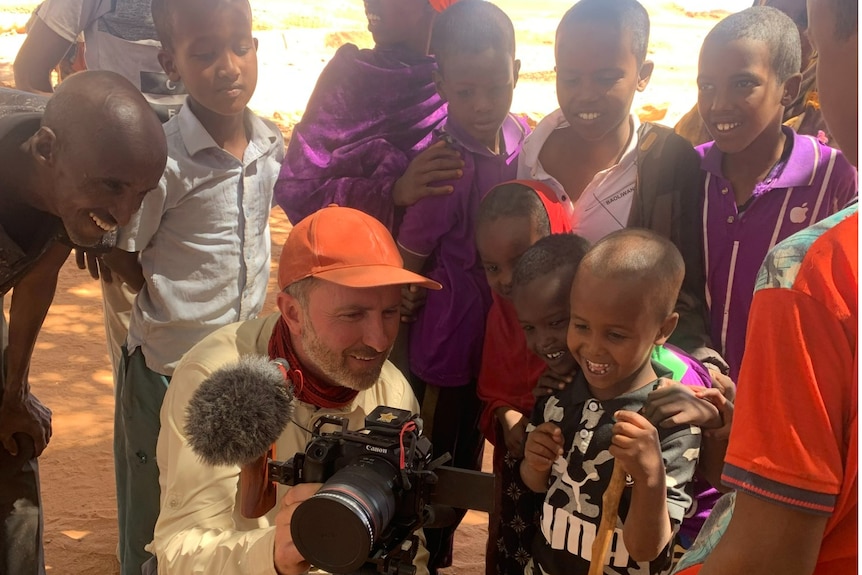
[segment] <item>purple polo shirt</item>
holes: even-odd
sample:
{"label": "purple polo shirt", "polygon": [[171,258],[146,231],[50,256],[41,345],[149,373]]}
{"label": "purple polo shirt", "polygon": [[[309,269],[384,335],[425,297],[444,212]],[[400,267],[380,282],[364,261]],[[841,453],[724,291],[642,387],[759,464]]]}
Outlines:
{"label": "purple polo shirt", "polygon": [[793,138],[791,150],[756,187],[753,196],[740,215],[731,184],[722,174],[722,153],[711,141],[696,148],[700,155],[704,181],[702,204],[702,223],[707,281],[707,300],[709,304],[712,339],[730,366],[730,376],[736,382],[743,356],[748,317],[758,272],[769,250],[782,240],[840,210],[857,194],[856,170],[839,151],[822,144],[812,137],[797,135],[791,128],[783,127],[784,133]]}
{"label": "purple polo shirt", "polygon": [[475,219],[481,198],[495,185],[516,178],[517,158],[528,130],[526,123],[509,114],[502,127],[501,153],[497,156],[470,136],[449,118],[437,136],[449,138],[452,146],[460,151],[465,164],[462,178],[444,183],[454,186],[452,194],[424,198],[406,210],[398,235],[398,245],[405,250],[426,258],[423,274],[439,282],[444,288],[438,291],[429,290],[426,302],[409,330],[409,358],[411,371],[428,384],[443,387],[462,386],[477,378],[480,368],[486,316],[491,303],[490,291],[478,257],[474,241]]}

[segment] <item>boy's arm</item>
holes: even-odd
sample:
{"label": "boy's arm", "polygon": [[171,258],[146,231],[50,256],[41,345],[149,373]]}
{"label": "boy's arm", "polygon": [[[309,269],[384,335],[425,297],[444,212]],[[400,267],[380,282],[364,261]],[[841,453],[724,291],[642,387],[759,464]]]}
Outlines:
{"label": "boy's arm", "polygon": [[54,242],[14,287],[9,316],[9,337],[6,352],[6,377],[0,377],[3,383],[3,400],[0,406],[0,441],[10,453],[17,453],[17,445],[13,437],[14,433],[26,433],[33,438],[37,457],[45,449],[51,435],[50,411],[31,395],[28,378],[30,362],[37,337],[54,297],[59,271],[71,251],[70,247],[60,242]]}
{"label": "boy's arm", "polygon": [[[424,304],[425,294],[425,288],[412,285],[402,286],[401,317],[402,323],[409,323],[415,320],[416,314]],[[393,349],[390,355],[390,360],[405,376],[409,376],[409,331],[406,326],[402,326],[399,330]],[[420,274],[427,258],[411,252],[398,244],[399,251],[404,262],[404,268]]]}
{"label": "boy's arm", "polygon": [[728,369],[727,364],[713,346],[708,327],[708,309],[706,303],[706,277],[704,265],[700,207],[703,179],[700,167],[700,157],[687,141],[672,133],[667,139],[659,157],[653,160],[662,164],[659,169],[662,182],[668,182],[674,191],[670,239],[681,252],[685,265],[685,274],[675,308],[680,316],[678,324],[669,341],[691,354],[697,359],[703,361],[709,359],[724,370]]}
{"label": "boy's arm", "polygon": [[700,575],[733,575],[743,573],[753,575],[764,575],[778,573],[785,575],[810,575],[814,572],[828,518],[824,515],[808,513],[739,491],[736,496],[731,523],[699,572]]}
{"label": "boy's arm", "polygon": [[31,27],[16,56],[13,66],[16,89],[37,93],[52,93],[51,74],[54,68],[61,60],[73,43],[60,35],[49,27],[37,14],[33,19]]}
{"label": "boy's arm", "polygon": [[668,511],[665,471],[658,431],[644,416],[634,412],[621,410],[614,414],[613,438],[610,452],[633,479],[631,501],[623,529],[623,536],[626,548],[634,561],[642,562],[654,560],[669,543],[672,536],[671,520]]}

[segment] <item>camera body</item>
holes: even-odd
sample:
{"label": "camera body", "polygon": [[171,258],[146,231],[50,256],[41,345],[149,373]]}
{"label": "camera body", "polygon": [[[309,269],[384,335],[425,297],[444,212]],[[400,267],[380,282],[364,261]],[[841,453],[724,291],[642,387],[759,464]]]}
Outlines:
{"label": "camera body", "polygon": [[[296,509],[291,522],[291,533],[298,550],[312,564],[332,573],[383,573],[410,575],[415,571],[412,562],[418,548],[418,539],[412,534],[432,517],[431,499],[438,479],[435,469],[449,458],[448,454],[432,461],[432,444],[422,433],[422,420],[407,411],[380,405],[366,417],[364,429],[352,431],[347,428],[347,419],[325,415],[314,424],[313,435],[305,450],[286,462],[270,461],[268,465],[269,478],[282,484],[323,483],[323,487]],[[323,432],[323,426],[336,426],[335,431]]]}

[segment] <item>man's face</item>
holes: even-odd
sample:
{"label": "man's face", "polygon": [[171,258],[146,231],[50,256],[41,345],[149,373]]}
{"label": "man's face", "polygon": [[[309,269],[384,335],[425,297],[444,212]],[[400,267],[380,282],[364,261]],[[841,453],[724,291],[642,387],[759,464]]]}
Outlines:
{"label": "man's face", "polygon": [[303,313],[299,342],[306,366],[329,383],[361,391],[370,388],[378,381],[383,365],[390,353],[399,329],[399,310],[401,286],[389,286],[370,288],[350,288],[320,280],[310,292],[306,308]]}
{"label": "man's face", "polygon": [[850,162],[855,166],[858,160],[858,33],[847,39],[836,39],[836,16],[832,0],[809,0],[808,5],[809,27],[809,37],[818,53],[817,70],[817,85],[822,113],[827,124],[839,147]]}
{"label": "man's face", "polygon": [[51,212],[60,217],[70,239],[78,245],[89,246],[97,244],[104,234],[128,223],[132,215],[139,209],[145,194],[157,187],[165,166],[165,158],[159,158],[149,150],[135,149],[136,144],[129,146],[94,142],[90,145],[84,145],[80,141],[63,144],[55,144]]}
{"label": "man's face", "polygon": [[201,105],[193,109],[197,115],[208,112],[224,116],[235,116],[242,113],[255,91],[258,75],[257,42],[252,35],[252,16],[248,4],[241,1],[183,3],[176,8],[173,18],[172,49],[163,51],[160,56],[160,61],[172,81],[183,82],[194,102]]}

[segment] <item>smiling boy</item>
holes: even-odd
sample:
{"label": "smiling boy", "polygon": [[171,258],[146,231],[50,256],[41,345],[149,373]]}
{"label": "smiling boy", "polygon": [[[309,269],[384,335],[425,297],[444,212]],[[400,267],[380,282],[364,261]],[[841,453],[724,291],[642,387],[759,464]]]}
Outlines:
{"label": "smiling boy", "polygon": [[556,92],[560,108],[544,118],[527,139],[519,163],[518,177],[539,180],[553,188],[562,204],[568,206],[574,233],[594,242],[615,231],[630,227],[647,228],[672,241],[682,253],[687,269],[679,299],[680,325],[672,341],[699,359],[711,358],[723,367],[724,363],[713,350],[707,333],[702,258],[697,217],[697,192],[700,180],[698,158],[690,145],[667,127],[641,122],[631,109],[635,94],[646,89],[655,66],[647,57],[650,23],[646,9],[636,0],[580,0],[567,11],[558,26],[555,43]]}
{"label": "smiling boy", "polygon": [[795,24],[788,16],[773,7],[758,6],[730,15],[714,27],[703,42],[698,67],[698,108],[714,141],[696,148],[702,157],[703,183],[701,218],[712,339],[730,366],[730,377],[736,382],[743,357],[748,319],[757,272],[770,249],[789,236],[842,209],[856,194],[856,172],[839,151],[781,125],[785,107],[793,101],[800,87],[800,42]]}
{"label": "smiling boy", "polygon": [[671,373],[650,357],[657,346],[664,345],[679,319],[673,308],[685,268],[679,252],[670,242],[644,230],[623,230],[597,242],[578,265],[571,288],[567,347],[580,369],[568,387],[537,402],[520,469],[524,483],[534,491],[545,493],[541,522],[541,536],[537,536],[533,559],[524,573],[557,575],[587,572],[591,557],[591,547],[602,513],[602,498],[615,464],[622,465],[630,479],[621,499],[614,543],[604,562],[618,573],[661,573],[670,566],[672,542],[692,500],[690,482],[694,473],[700,442],[699,430],[686,425],[656,427],[639,412],[658,379]]}
{"label": "smiling boy", "polygon": [[183,108],[164,127],[168,145],[168,163],[158,189],[148,196],[136,218],[122,230],[112,265],[134,289],[140,289],[134,303],[117,392],[115,419],[115,451],[122,574],[138,575],[149,554],[143,549],[153,539],[153,528],[159,512],[158,469],[155,456],[161,403],[177,362],[199,340],[228,323],[256,317],[263,306],[269,274],[270,252],[269,214],[272,204],[272,191],[284,152],[282,135],[275,125],[259,118],[246,108],[257,83],[257,41],[252,35],[252,14],[247,0],[153,0],[153,19],[163,46],[158,59],[173,82],[182,81],[190,93]]}

